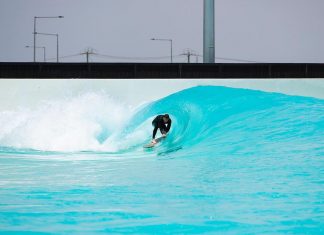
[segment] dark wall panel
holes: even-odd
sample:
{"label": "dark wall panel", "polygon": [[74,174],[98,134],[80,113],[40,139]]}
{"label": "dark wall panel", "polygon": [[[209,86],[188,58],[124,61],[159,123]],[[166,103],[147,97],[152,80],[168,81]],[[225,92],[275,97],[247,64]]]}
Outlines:
{"label": "dark wall panel", "polygon": [[270,78],[324,78],[324,64],[291,64],[287,63],[275,64],[255,64],[251,63],[223,64],[183,64],[153,63],[39,63],[21,62],[17,63],[11,62],[0,62],[0,77],[3,78],[188,78]]}

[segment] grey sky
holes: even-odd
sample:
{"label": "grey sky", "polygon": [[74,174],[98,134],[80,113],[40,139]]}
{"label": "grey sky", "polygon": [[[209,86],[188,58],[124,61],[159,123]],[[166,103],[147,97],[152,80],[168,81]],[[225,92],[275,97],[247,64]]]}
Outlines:
{"label": "grey sky", "polygon": [[[37,24],[38,32],[51,33],[60,33],[60,56],[77,54],[89,47],[94,49],[99,54],[112,55],[126,57],[156,57],[169,55],[169,44],[165,42],[149,41],[151,37],[164,38],[172,38],[174,42],[174,55],[181,54],[187,47],[202,55],[203,5],[203,0],[27,0],[0,0],[0,61],[32,61],[32,49],[28,49],[24,46],[33,44],[33,16],[45,16],[64,15],[65,19],[39,19]],[[324,62],[324,15],[324,0],[215,0],[216,10],[216,57],[235,58],[263,62]],[[47,46],[47,58],[56,58],[56,46],[55,37],[39,36],[37,46]],[[91,61],[122,62],[128,61],[92,56]],[[85,56],[76,56],[69,58],[61,59],[61,61],[85,61]],[[142,62],[169,62],[168,58],[160,60],[148,60]],[[185,57],[176,57],[175,62],[185,62]],[[37,54],[38,60],[42,60],[42,54],[40,50]],[[219,59],[215,62],[232,62]],[[131,58],[129,61],[140,61]]]}

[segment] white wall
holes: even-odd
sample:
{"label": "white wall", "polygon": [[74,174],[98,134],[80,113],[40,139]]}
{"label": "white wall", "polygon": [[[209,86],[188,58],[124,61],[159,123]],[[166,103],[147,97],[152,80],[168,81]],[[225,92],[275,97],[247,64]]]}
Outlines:
{"label": "white wall", "polygon": [[98,92],[102,91],[109,94],[119,100],[134,106],[142,103],[161,98],[167,95],[186,88],[198,85],[217,85],[233,87],[254,89],[272,92],[277,92],[292,95],[309,96],[324,99],[324,79],[253,79],[204,79],[187,80],[173,79],[140,79],[136,80],[118,79],[108,79],[104,80],[96,79],[84,79],[80,80],[64,79],[49,80],[45,79],[2,79],[0,82],[0,111],[14,109],[18,107],[25,107],[32,108],[47,100],[65,99],[64,97],[74,96],[82,93],[91,91]]}

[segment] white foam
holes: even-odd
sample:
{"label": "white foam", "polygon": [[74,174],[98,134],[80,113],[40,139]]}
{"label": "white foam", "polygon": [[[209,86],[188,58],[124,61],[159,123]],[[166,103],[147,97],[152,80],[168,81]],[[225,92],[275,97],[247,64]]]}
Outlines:
{"label": "white foam", "polygon": [[8,111],[0,112],[0,145],[21,148],[28,148],[47,151],[71,151],[94,150],[102,149],[105,145],[108,149],[113,147],[102,143],[106,138],[121,128],[132,114],[132,108],[122,103],[103,93],[97,93],[89,92],[84,94],[57,100],[47,101],[35,109],[17,109],[13,111]]}

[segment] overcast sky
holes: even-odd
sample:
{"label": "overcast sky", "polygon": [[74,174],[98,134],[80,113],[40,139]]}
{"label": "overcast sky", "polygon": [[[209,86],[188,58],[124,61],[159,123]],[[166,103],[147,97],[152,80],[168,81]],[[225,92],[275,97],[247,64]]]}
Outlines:
{"label": "overcast sky", "polygon": [[[60,37],[60,56],[65,56],[78,54],[92,47],[97,54],[121,57],[161,57],[169,55],[169,46],[168,42],[150,41],[151,37],[162,38],[172,38],[174,42],[174,56],[181,54],[188,48],[201,55],[203,44],[203,0],[0,0],[0,61],[33,61],[33,50],[24,46],[28,45],[33,46],[33,16],[50,16],[63,15],[65,19],[38,19],[37,24],[37,31],[45,33],[58,33]],[[215,19],[216,57],[239,59],[261,62],[324,62],[324,0],[215,0]],[[56,57],[56,38],[38,35],[37,46],[46,46],[48,60]],[[96,55],[90,57],[91,61],[122,62],[134,61],[153,62],[168,62],[169,58],[140,60],[131,58],[127,60],[115,59]],[[74,56],[60,59],[62,61],[85,61],[85,56]],[[173,59],[177,62],[185,62],[186,58],[182,55]],[[42,61],[42,51],[38,50],[37,59]],[[236,61],[216,59],[216,62],[234,62]],[[196,57],[191,59],[196,62]]]}

